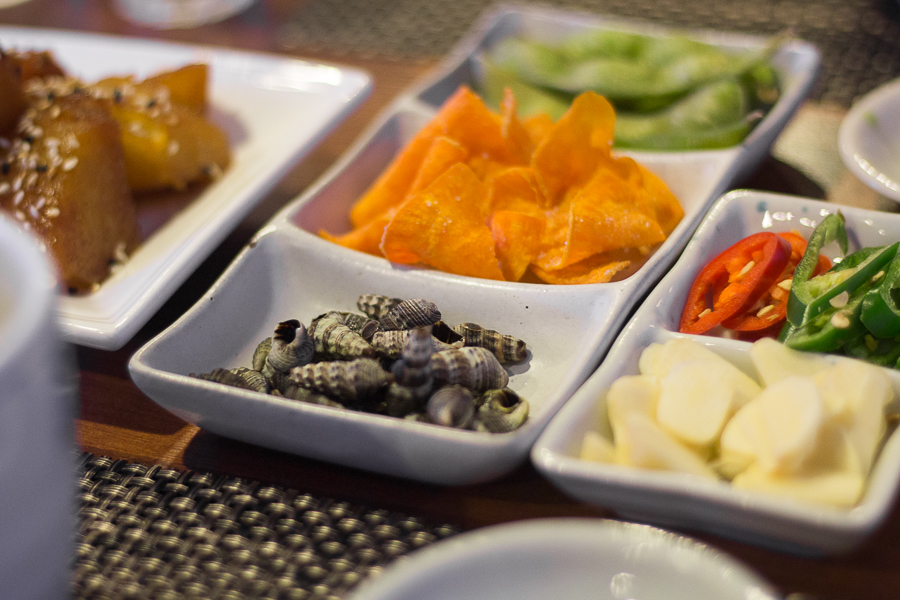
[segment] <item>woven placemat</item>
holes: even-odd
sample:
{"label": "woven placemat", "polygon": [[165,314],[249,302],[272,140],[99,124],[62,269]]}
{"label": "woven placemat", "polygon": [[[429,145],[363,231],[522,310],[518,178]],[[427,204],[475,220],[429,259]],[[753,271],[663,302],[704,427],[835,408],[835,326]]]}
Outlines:
{"label": "woven placemat", "polygon": [[76,540],[73,585],[74,598],[97,600],[153,599],[157,600],[210,599],[332,600],[345,597],[361,580],[382,570],[386,565],[407,553],[458,533],[461,529],[451,525],[430,523],[418,517],[317,496],[256,481],[193,471],[179,471],[84,454],[81,458],[78,504],[80,526]]}
{"label": "woven placemat", "polygon": [[[537,4],[689,28],[707,28],[756,34],[775,34],[790,30],[797,36],[815,44],[822,52],[823,70],[811,98],[849,107],[854,99],[900,74],[900,6],[892,0],[756,0],[752,2],[732,2],[716,0],[561,0],[554,2],[530,2]],[[494,4],[489,0],[313,0],[304,3],[283,29],[281,39],[285,47],[405,60],[433,59],[447,53],[482,13]]]}

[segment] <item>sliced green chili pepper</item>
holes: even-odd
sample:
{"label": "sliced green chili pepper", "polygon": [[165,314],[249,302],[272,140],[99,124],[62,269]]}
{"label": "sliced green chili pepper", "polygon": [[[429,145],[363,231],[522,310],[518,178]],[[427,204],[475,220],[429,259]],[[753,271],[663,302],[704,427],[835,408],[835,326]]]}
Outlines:
{"label": "sliced green chili pepper", "polygon": [[789,319],[791,314],[791,307],[790,302],[796,299],[803,303],[803,315],[801,325],[829,308],[833,299],[843,293],[852,294],[884,270],[897,254],[897,250],[900,243],[894,243],[870,255],[856,266],[839,270],[831,270],[800,284],[792,284],[792,293],[789,299],[788,310]]}
{"label": "sliced green chili pepper", "polygon": [[846,304],[842,306],[831,306],[812,317],[801,325],[789,331],[783,341],[786,346],[798,350],[820,352],[833,352],[839,349],[849,341],[862,336],[866,330],[859,318],[862,304],[866,293],[873,288],[875,284],[868,283],[856,289],[850,296]]}
{"label": "sliced green chili pepper", "polygon": [[806,251],[794,271],[791,294],[788,301],[787,313],[788,323],[796,327],[803,323],[806,307],[809,303],[801,290],[799,297],[797,288],[806,283],[812,276],[818,262],[818,257],[824,247],[833,242],[838,242],[842,254],[846,254],[849,245],[843,216],[839,211],[825,217],[814,230],[808,239]]}
{"label": "sliced green chili pepper", "polygon": [[900,342],[893,337],[884,339],[877,339],[869,333],[864,334],[849,341],[843,346],[843,350],[848,356],[866,361],[876,365],[893,368],[900,359]]}
{"label": "sliced green chili pepper", "polygon": [[900,257],[895,256],[887,269],[883,280],[878,287],[869,292],[862,305],[861,320],[870,332],[877,338],[891,338],[900,334],[900,305],[898,305],[898,296],[900,296]]}

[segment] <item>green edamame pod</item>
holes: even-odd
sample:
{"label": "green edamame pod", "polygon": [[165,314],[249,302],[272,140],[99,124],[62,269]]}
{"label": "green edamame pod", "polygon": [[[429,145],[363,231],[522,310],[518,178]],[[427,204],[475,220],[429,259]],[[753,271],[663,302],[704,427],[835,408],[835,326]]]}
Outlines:
{"label": "green edamame pod", "polygon": [[615,144],[622,147],[635,147],[659,149],[705,149],[732,146],[742,141],[754,123],[747,116],[749,103],[745,89],[733,78],[725,78],[702,87],[666,109],[651,114],[617,113]]}
{"label": "green edamame pod", "polygon": [[541,113],[547,114],[554,120],[559,119],[569,108],[573,99],[572,97],[531,85],[511,74],[499,68],[489,61],[483,59],[477,64],[481,72],[483,99],[488,106],[499,112],[505,88],[510,88],[515,96],[518,106],[518,115],[524,118]]}

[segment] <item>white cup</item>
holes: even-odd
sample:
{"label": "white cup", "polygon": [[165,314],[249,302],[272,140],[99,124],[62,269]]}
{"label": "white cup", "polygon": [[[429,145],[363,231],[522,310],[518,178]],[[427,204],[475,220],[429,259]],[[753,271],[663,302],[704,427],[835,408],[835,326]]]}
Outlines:
{"label": "white cup", "polygon": [[30,600],[66,598],[71,596],[71,571],[76,523],[75,500],[77,480],[77,457],[74,436],[77,397],[77,379],[73,349],[61,340],[57,319],[57,282],[54,269],[33,238],[4,217],[0,217],[0,599]]}
{"label": "white cup", "polygon": [[114,0],[114,5],[121,16],[132,23],[158,29],[191,28],[220,21],[239,13],[248,8],[255,0]]}

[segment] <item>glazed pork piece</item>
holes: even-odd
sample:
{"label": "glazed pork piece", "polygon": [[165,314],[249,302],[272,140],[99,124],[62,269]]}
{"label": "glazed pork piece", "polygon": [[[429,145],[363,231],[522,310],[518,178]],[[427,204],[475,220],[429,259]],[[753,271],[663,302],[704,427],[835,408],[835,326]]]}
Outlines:
{"label": "glazed pork piece", "polygon": [[44,245],[56,258],[62,281],[73,291],[84,292],[108,276],[111,262],[123,260],[139,242],[135,208],[125,174],[124,157],[119,139],[119,128],[102,101],[85,94],[73,94],[55,101],[31,106],[20,123],[23,135],[13,141],[3,164],[3,175],[0,179],[0,208],[10,214],[26,228],[40,236]]}
{"label": "glazed pork piece", "polygon": [[229,164],[228,136],[205,117],[207,65],[190,65],[138,81],[133,76],[111,77],[90,85],[66,75],[49,53],[0,52],[0,208],[41,238],[43,248],[54,256],[63,285],[72,293],[92,292],[139,245],[136,193],[184,188],[214,180]]}

